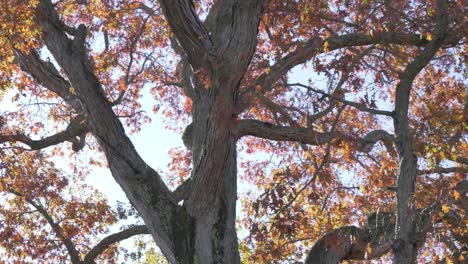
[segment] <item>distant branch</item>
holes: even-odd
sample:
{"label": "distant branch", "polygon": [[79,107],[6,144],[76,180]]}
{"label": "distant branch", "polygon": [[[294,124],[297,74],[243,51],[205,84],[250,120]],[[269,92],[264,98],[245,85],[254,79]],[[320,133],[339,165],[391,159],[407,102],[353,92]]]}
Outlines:
{"label": "distant branch", "polygon": [[[331,141],[329,141],[326,147],[325,154],[322,159],[320,165],[316,166],[316,169],[314,173],[306,183],[296,191],[295,192],[293,196],[288,202],[275,212],[273,219],[277,218],[282,211],[286,209],[296,201],[296,200],[303,192],[307,188],[313,183],[314,183],[317,177],[327,163],[328,163],[330,155],[331,147],[332,146]],[[336,116],[329,133],[333,133],[334,132],[340,116],[345,107],[341,107],[339,110],[338,114]]]}
{"label": "distant branch", "polygon": [[349,101],[339,97],[335,96],[314,88],[310,86],[299,83],[290,83],[292,84],[287,84],[287,86],[296,86],[300,87],[305,88],[309,91],[313,91],[314,92],[322,95],[331,99],[342,103],[358,109],[364,112],[370,113],[371,114],[375,114],[389,116],[393,116],[393,112],[389,111],[381,110],[370,108],[360,103],[352,102],[354,101]]}
{"label": "distant branch", "polygon": [[348,190],[359,189],[359,187],[350,186],[352,187],[344,186],[340,186],[333,188],[326,196],[322,204],[321,211],[322,213],[325,208],[329,199],[334,192],[341,189],[346,190]]}

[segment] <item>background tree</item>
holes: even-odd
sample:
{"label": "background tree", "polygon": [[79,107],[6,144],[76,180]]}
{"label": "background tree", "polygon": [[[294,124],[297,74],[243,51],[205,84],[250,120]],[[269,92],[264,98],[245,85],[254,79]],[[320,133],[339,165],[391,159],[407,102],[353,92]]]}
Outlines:
{"label": "background tree", "polygon": [[[170,263],[188,263],[293,262],[301,259],[307,245],[315,241],[305,263],[337,263],[343,260],[392,259],[394,263],[412,263],[428,260],[451,262],[463,262],[466,257],[467,238],[463,226],[466,209],[466,97],[466,58],[464,54],[465,8],[462,1],[282,1],[254,0],[192,1],[186,0],[134,1],[61,1],[39,0],[2,3],[0,17],[2,49],[0,67],[2,89],[12,93],[21,106],[18,110],[3,113],[0,140],[5,148],[26,151],[39,150],[69,141],[74,152],[87,148],[101,151],[113,176],[138,212],[159,248]],[[174,149],[167,179],[179,179],[180,184],[172,192],[160,175],[139,156],[125,130],[135,134],[149,118],[141,110],[141,97],[149,91],[154,97],[154,111],[164,112],[170,128],[180,131],[185,127],[183,138],[188,150]],[[253,189],[242,197],[243,210],[238,220],[236,214],[238,173]],[[306,66],[301,75],[310,74],[310,80],[298,82],[291,74],[300,65]],[[236,220],[250,233],[239,244],[236,232]],[[47,167],[47,162],[38,154],[33,161]],[[60,175],[49,172],[52,184],[60,179]],[[87,261],[80,255],[70,255],[70,260]],[[21,196],[39,200],[15,189]],[[22,97],[30,98],[32,103],[24,104]],[[39,116],[47,116],[47,120],[34,120]],[[160,139],[155,138],[155,152]]]}

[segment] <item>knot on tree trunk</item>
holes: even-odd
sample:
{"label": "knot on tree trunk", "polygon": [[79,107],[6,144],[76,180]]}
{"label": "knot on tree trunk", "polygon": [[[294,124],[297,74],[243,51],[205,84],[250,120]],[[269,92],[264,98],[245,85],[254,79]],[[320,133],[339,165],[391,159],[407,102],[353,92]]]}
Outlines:
{"label": "knot on tree trunk", "polygon": [[405,246],[405,242],[401,239],[396,239],[392,244],[392,250],[395,252],[401,251],[404,247]]}
{"label": "knot on tree trunk", "polygon": [[183,133],[182,138],[184,144],[187,149],[192,150],[193,140],[193,122],[186,127]]}

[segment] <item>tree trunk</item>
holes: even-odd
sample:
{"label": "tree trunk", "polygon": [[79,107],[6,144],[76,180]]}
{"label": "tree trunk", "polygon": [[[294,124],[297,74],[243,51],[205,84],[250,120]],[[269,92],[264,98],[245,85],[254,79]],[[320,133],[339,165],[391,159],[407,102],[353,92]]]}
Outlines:
{"label": "tree trunk", "polygon": [[193,101],[193,124],[192,147],[194,168],[192,175],[190,190],[184,204],[192,223],[190,232],[192,247],[192,263],[240,263],[235,225],[236,215],[237,183],[236,145],[237,137],[234,132],[235,122],[233,109],[235,99],[228,94],[218,95],[221,88],[213,87],[209,89],[198,87],[198,92]]}
{"label": "tree trunk", "polygon": [[397,214],[396,239],[392,246],[394,254],[393,264],[410,264],[415,263],[417,254],[417,247],[415,242],[411,241],[410,237],[414,232],[414,196],[417,168],[417,158],[414,153],[412,136],[410,130],[408,116],[409,110],[411,89],[414,79],[431,60],[442,45],[447,35],[448,19],[447,4],[447,0],[437,0],[437,25],[433,32],[434,38],[416,58],[406,66],[404,72],[400,74],[400,80],[396,88],[394,126],[396,137],[396,144],[400,162],[399,167],[397,183]]}
{"label": "tree trunk", "polygon": [[[236,214],[236,195],[237,187],[236,183],[237,179],[236,170],[236,155],[235,140],[229,142],[218,142],[221,144],[229,145],[228,158],[220,162],[226,163],[225,171],[221,173],[222,181],[222,185],[220,191],[215,199],[212,203],[208,203],[200,204],[198,199],[206,199],[207,192],[202,189],[192,188],[192,193],[191,197],[198,197],[197,200],[186,200],[186,209],[193,218],[193,225],[191,230],[193,245],[193,263],[240,263],[240,259],[238,249],[238,244],[235,226]],[[221,158],[213,156],[206,157],[216,162]]]}
{"label": "tree trunk", "polygon": [[394,258],[393,263],[404,264],[410,264],[415,263],[417,251],[416,243],[414,243],[410,240],[410,236],[413,232],[414,228],[413,220],[414,218],[414,205],[413,198],[415,187],[417,162],[411,147],[411,141],[407,138],[406,140],[400,139],[397,140],[397,144],[400,156],[400,164],[397,182],[397,230],[396,239],[392,246],[394,254]]}

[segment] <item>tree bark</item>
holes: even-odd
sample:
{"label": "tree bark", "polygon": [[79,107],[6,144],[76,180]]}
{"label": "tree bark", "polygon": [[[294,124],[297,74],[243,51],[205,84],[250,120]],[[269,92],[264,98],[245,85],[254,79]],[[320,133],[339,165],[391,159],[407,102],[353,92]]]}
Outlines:
{"label": "tree bark", "polygon": [[192,263],[240,263],[237,238],[235,227],[237,186],[236,142],[238,138],[235,127],[238,111],[237,103],[240,84],[256,48],[258,27],[261,15],[268,1],[264,0],[241,1],[237,0],[219,1],[210,13],[209,18],[215,24],[202,23],[196,14],[191,0],[160,0],[161,6],[173,33],[179,42],[191,66],[193,87],[189,92],[193,101],[192,115],[193,119],[191,150],[193,154],[193,170],[188,193],[184,203],[184,207],[191,219]]}
{"label": "tree bark", "polygon": [[[224,169],[214,176],[221,179],[220,187],[216,187],[212,184],[208,183],[198,175],[194,175],[194,183],[199,182],[191,187],[189,198],[184,202],[189,213],[193,218],[193,234],[194,250],[193,255],[194,263],[240,263],[236,230],[235,228],[237,187],[236,154],[235,140],[232,139],[227,142],[215,142],[218,144],[223,144],[227,145],[226,156],[207,155],[201,159],[211,160],[214,163],[224,163]],[[203,187],[207,185],[219,189],[214,196]],[[211,180],[218,181],[218,179],[211,179]]]}
{"label": "tree bark", "polygon": [[447,34],[448,17],[446,0],[437,0],[437,25],[434,31],[434,38],[416,58],[412,62],[408,64],[404,71],[400,76],[400,81],[397,86],[396,90],[395,107],[394,126],[396,137],[396,142],[400,165],[399,166],[397,182],[397,214],[396,237],[392,247],[394,254],[393,264],[410,264],[415,263],[417,254],[417,244],[409,238],[414,231],[414,203],[413,198],[417,173],[417,158],[414,153],[412,136],[410,130],[408,116],[409,109],[411,88],[414,80],[419,73],[430,61],[442,45]]}
{"label": "tree bark", "polygon": [[190,138],[194,167],[187,196],[184,201],[184,207],[192,219],[191,240],[193,244],[193,263],[240,263],[237,238],[235,227],[236,214],[237,182],[236,146],[237,136],[234,129],[236,120],[234,113],[235,98],[232,97],[232,93],[220,93],[221,90],[233,90],[239,87],[231,87],[227,84],[218,82],[221,86],[214,85],[207,90],[201,82],[196,82],[196,95],[193,99],[193,121]]}

